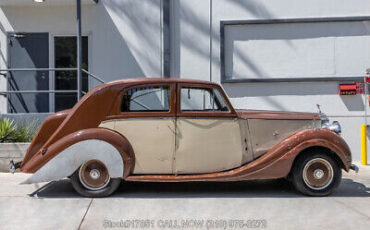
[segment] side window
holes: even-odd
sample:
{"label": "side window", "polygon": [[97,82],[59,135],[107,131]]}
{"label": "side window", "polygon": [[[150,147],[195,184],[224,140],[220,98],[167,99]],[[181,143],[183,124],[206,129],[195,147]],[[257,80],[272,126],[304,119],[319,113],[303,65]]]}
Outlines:
{"label": "side window", "polygon": [[230,111],[223,97],[220,92],[216,89],[210,88],[204,88],[183,87],[181,90],[181,111],[205,111],[203,112],[212,111],[222,111],[220,112]]}
{"label": "side window", "polygon": [[168,86],[156,86],[154,87],[142,87],[130,89],[123,95],[121,107],[121,112],[151,112],[155,111],[162,112],[169,111],[170,95],[170,90]]}

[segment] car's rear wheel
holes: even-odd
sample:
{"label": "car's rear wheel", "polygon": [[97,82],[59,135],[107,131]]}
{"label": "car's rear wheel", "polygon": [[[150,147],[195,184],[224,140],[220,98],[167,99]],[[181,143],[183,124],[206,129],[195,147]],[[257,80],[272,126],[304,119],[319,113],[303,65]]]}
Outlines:
{"label": "car's rear wheel", "polygon": [[314,196],[326,196],[330,194],[339,186],[342,176],[341,169],[337,162],[331,157],[322,150],[313,150],[306,153],[299,157],[295,163],[292,170],[292,182],[296,189],[302,193],[307,195]]}
{"label": "car's rear wheel", "polygon": [[105,197],[111,195],[119,186],[122,178],[110,178],[108,170],[104,163],[98,160],[91,160],[86,162],[77,170],[75,172],[71,177],[72,185],[77,192],[81,195],[87,197]]}

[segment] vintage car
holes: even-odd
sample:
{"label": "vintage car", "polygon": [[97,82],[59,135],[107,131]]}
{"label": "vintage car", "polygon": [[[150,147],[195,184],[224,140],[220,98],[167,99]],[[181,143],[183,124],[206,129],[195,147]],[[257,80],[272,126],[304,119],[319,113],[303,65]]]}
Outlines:
{"label": "vintage car", "polygon": [[58,112],[48,117],[43,123],[31,144],[22,162],[11,163],[12,171],[19,167],[22,172],[34,174],[22,183],[46,182],[70,177],[72,185],[80,195],[90,197],[99,197],[111,195],[119,186],[121,181],[165,182],[216,181],[220,182],[280,178],[289,178],[299,192],[313,196],[326,196],[337,188],[341,180],[341,169],[347,171],[358,168],[351,163],[351,151],[340,135],[341,129],[338,121],[331,124],[326,119],[322,119],[322,114],[308,113],[239,110],[234,109],[221,86],[213,82],[179,79],[147,79],[129,79],[110,82],[97,87],[85,95],[72,109]]}

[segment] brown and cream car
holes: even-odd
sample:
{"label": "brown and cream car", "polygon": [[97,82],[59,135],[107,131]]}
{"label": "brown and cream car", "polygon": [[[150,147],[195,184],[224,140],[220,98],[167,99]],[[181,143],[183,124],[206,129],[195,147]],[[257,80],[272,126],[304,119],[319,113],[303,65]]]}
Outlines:
{"label": "brown and cream car", "polygon": [[297,190],[305,194],[317,196],[328,195],[338,186],[341,180],[341,170],[357,169],[351,162],[351,153],[349,147],[341,137],[339,123],[329,124],[327,120],[323,121],[319,114],[284,112],[238,110],[234,109],[220,85],[211,82],[179,79],[127,79],[108,83],[95,88],[83,97],[72,109],[55,113],[45,120],[31,144],[23,161],[15,164],[10,164],[12,169],[20,168],[23,173],[34,173],[23,183],[32,183],[45,182],[70,177],[73,186],[80,195],[97,197],[109,195],[115,191],[122,179],[128,181],[163,182],[212,181],[237,181],[278,178],[287,178],[292,181]]}

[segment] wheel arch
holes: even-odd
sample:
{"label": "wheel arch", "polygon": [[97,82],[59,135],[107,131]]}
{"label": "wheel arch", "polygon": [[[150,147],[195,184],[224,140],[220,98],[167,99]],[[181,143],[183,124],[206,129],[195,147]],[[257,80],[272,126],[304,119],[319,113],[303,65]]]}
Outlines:
{"label": "wheel arch", "polygon": [[315,151],[319,151],[330,157],[337,163],[340,168],[346,170],[346,167],[342,160],[338,155],[338,154],[331,149],[326,146],[318,145],[312,145],[314,146],[310,146],[304,149],[297,154],[292,163],[292,167],[294,167],[299,158],[303,157],[310,154]]}

